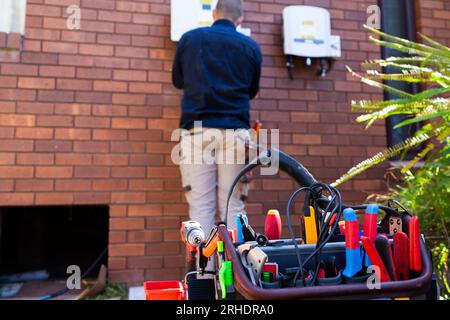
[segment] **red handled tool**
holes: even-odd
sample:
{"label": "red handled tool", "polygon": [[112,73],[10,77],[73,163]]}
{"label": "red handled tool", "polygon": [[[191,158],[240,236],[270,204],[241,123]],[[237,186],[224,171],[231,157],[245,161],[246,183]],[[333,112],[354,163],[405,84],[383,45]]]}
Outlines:
{"label": "red handled tool", "polygon": [[280,215],[278,211],[279,210],[269,210],[267,213],[265,221],[265,231],[266,237],[270,240],[278,240],[281,238],[282,226]]}
{"label": "red handled tool", "polygon": [[[367,237],[373,242],[374,242],[377,236],[377,221],[379,209],[378,205],[374,204],[369,204],[366,209],[364,217],[364,222],[363,235]],[[364,256],[364,263],[366,267],[370,266],[371,264],[370,260],[367,255],[366,253]]]}
{"label": "red handled tool", "polygon": [[392,250],[389,241],[388,237],[384,234],[378,234],[378,235],[375,241],[375,247],[380,257],[384,264],[386,269],[389,274],[391,279],[393,280],[397,280],[396,277],[395,267],[393,259]]}
{"label": "red handled tool", "polygon": [[385,266],[372,241],[367,237],[362,235],[361,239],[364,249],[366,252],[373,266],[377,266],[379,268],[380,272],[380,281],[382,282],[391,281],[391,277],[387,271]]}
{"label": "red handled tool", "polygon": [[422,272],[422,260],[420,248],[420,240],[419,221],[417,216],[412,216],[409,222],[409,260],[410,262],[409,267],[411,271],[418,272]]}
{"label": "red handled tool", "polygon": [[409,240],[407,236],[404,232],[398,231],[393,235],[394,253],[394,262],[396,274],[398,280],[409,280]]}

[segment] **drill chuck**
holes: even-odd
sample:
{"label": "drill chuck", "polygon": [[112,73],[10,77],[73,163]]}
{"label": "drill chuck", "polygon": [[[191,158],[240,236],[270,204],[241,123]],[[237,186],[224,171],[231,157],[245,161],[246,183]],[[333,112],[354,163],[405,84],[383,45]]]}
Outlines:
{"label": "drill chuck", "polygon": [[194,221],[185,221],[187,222],[183,222],[181,232],[183,241],[186,243],[195,247],[199,247],[201,244],[205,239],[205,235],[203,230],[201,226],[198,222]]}

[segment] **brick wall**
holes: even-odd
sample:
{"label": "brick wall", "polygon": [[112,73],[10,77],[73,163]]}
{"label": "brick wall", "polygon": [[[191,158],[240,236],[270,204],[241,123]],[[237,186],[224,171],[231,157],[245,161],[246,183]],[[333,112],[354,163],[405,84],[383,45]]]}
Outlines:
{"label": "brick wall", "polygon": [[[181,278],[184,252],[178,236],[179,225],[187,215],[187,207],[182,193],[178,168],[171,163],[170,154],[173,144],[169,135],[178,125],[180,93],[172,87],[170,80],[171,63],[176,45],[170,41],[170,0],[28,0],[25,43],[23,52],[0,51],[0,206],[70,204],[108,204],[110,208],[110,231],[109,264],[111,280],[138,284],[145,279]],[[354,122],[356,116],[350,112],[350,100],[355,99],[381,99],[381,93],[359,83],[345,71],[346,64],[358,71],[361,60],[379,58],[379,48],[369,43],[361,25],[366,21],[366,9],[374,0],[245,0],[245,27],[250,27],[264,54],[264,64],[259,97],[253,102],[252,117],[262,121],[265,128],[281,128],[281,148],[297,158],[320,180],[331,182],[353,165],[386,146],[385,129],[381,122],[366,132],[362,125]],[[290,4],[310,4],[329,8],[331,12],[333,33],[341,36],[343,55],[334,65],[333,71],[324,79],[315,78],[316,68],[306,70],[297,59],[293,82],[288,79],[282,50],[281,27],[281,10]],[[284,174],[280,178],[256,179],[253,184],[248,206],[252,224],[261,227],[265,209],[277,208],[284,213],[286,199],[295,186]],[[385,189],[382,180],[384,168],[378,167],[341,186],[346,202],[362,202],[369,193]],[[445,5],[443,1],[422,1],[424,18],[420,20],[425,34],[444,36],[437,28],[448,28],[448,16],[438,9]],[[66,29],[66,6],[77,3],[81,8],[81,31]],[[18,39],[10,40],[9,47],[18,47]]]}

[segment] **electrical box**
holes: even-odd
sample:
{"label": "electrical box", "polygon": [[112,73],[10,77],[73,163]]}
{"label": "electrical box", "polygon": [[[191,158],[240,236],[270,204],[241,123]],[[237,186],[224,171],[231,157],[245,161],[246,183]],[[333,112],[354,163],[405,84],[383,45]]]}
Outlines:
{"label": "electrical box", "polygon": [[0,32],[11,33],[18,33],[24,36],[25,30],[25,20],[26,4],[26,0],[0,0]]}
{"label": "electrical box", "polygon": [[[217,0],[171,0],[171,40],[175,42],[179,41],[183,34],[186,32],[199,27],[209,26],[213,24],[213,11],[217,4]],[[236,30],[248,36],[252,35],[250,29],[247,29],[238,27]]]}
{"label": "electrical box", "polygon": [[285,55],[299,56],[309,58],[315,58],[340,57],[340,36],[331,36],[331,21],[329,11],[323,8],[308,6],[287,6],[283,11],[284,49]]}

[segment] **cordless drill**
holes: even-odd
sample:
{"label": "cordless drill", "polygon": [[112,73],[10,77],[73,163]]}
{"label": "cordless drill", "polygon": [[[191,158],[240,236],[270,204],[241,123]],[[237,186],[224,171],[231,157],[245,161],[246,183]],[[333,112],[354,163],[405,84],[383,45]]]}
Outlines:
{"label": "cordless drill", "polygon": [[196,259],[197,249],[202,243],[205,239],[205,235],[203,230],[201,224],[192,220],[182,222],[180,232],[181,238],[183,242],[186,246],[186,272],[194,271],[197,269],[196,264]]}

